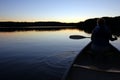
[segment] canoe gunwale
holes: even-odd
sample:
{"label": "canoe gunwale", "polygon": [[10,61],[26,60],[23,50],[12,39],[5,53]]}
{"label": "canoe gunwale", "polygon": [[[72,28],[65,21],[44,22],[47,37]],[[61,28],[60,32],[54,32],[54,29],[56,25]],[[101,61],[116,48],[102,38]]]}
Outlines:
{"label": "canoe gunwale", "polygon": [[[83,54],[87,47],[88,49],[89,47],[90,46],[92,42],[89,42],[79,53],[75,56],[74,60],[73,60],[68,68],[65,73],[61,80],[67,80],[69,72],[71,72],[71,68],[75,68],[74,67],[75,62],[77,59],[78,58]],[[79,68],[84,69],[92,71],[105,73],[114,74],[120,74],[120,70],[116,71],[118,70],[115,71],[114,69],[113,72],[111,68],[111,70],[104,70],[96,69],[92,69],[81,67]],[[114,47],[111,43],[110,45],[112,49],[113,47],[113,51],[118,51],[115,53],[119,53],[120,52],[116,47],[115,49],[115,45]]]}
{"label": "canoe gunwale", "polygon": [[[88,70],[96,71],[96,72],[105,72],[105,73],[117,73],[117,74],[120,74],[120,70],[115,70],[115,69],[107,69],[108,70],[100,69],[93,66],[92,67],[89,67],[89,66],[84,66],[84,65],[77,65],[77,64],[72,65],[75,67],[78,67],[78,68],[88,69]],[[93,68],[92,68],[93,67]]]}

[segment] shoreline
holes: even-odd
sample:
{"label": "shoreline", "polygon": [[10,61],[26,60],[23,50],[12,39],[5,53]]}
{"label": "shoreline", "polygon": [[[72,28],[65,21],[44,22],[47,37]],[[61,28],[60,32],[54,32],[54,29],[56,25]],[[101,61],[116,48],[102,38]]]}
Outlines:
{"label": "shoreline", "polygon": [[0,32],[8,32],[21,31],[29,31],[33,30],[40,31],[53,31],[65,29],[78,29],[76,27],[72,26],[30,26],[28,27],[0,27]]}

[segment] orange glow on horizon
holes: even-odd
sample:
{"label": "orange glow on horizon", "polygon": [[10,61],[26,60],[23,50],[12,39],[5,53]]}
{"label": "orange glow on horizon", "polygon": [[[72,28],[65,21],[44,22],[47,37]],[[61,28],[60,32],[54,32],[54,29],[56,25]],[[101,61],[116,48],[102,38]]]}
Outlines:
{"label": "orange glow on horizon", "polygon": [[84,21],[88,18],[68,18],[54,19],[15,19],[9,18],[11,19],[7,18],[0,18],[0,22],[5,22],[9,21],[16,22],[40,22],[44,21],[45,22],[50,22],[48,21],[53,22],[60,22],[71,23],[75,23],[83,21]]}

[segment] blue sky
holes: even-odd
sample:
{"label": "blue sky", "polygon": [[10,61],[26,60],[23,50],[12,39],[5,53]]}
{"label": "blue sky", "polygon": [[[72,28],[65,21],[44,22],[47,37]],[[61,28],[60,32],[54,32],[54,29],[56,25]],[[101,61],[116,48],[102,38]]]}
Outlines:
{"label": "blue sky", "polygon": [[33,21],[31,22],[38,21],[52,21],[69,22],[77,22],[85,20],[91,18],[107,16],[112,17],[116,16],[120,16],[120,0],[0,0],[0,21],[18,21],[22,22],[27,21]]}

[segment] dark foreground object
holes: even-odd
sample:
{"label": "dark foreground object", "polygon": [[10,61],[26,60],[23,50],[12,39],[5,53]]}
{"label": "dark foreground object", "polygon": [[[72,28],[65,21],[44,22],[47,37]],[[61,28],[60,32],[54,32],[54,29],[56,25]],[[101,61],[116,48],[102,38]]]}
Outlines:
{"label": "dark foreground object", "polygon": [[89,38],[91,37],[86,37],[79,35],[70,35],[69,38],[72,39],[81,39],[85,38]]}
{"label": "dark foreground object", "polygon": [[[91,43],[90,43],[78,54],[73,62],[66,72],[65,75],[64,75],[62,80],[120,80],[120,53],[116,48],[111,45],[111,48],[109,52],[107,53],[105,54],[107,55],[103,56],[104,57],[100,59],[99,58],[97,60],[94,59],[93,60],[93,55],[91,49],[90,50]],[[98,60],[99,59],[99,60],[98,62]]]}

